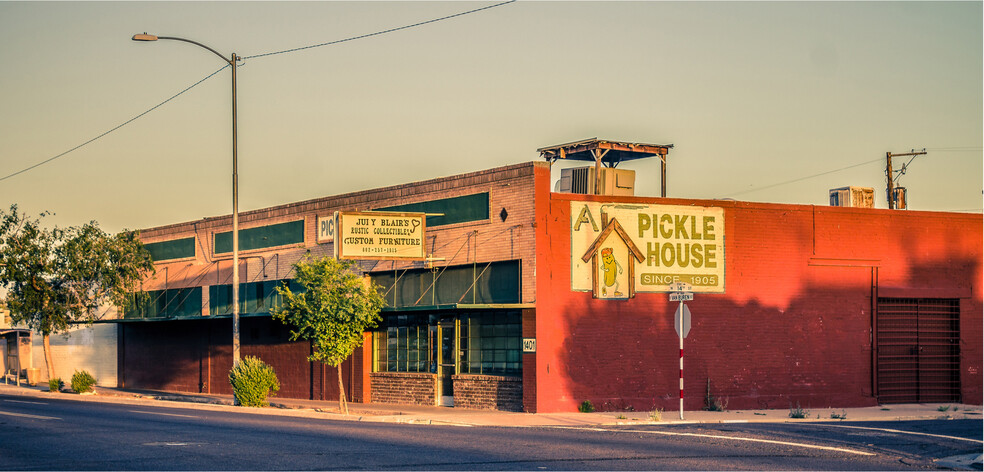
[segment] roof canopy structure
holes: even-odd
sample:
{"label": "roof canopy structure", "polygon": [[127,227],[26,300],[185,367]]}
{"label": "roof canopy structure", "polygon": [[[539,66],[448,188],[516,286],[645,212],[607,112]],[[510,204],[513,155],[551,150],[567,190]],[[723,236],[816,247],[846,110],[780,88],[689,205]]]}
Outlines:
{"label": "roof canopy structure", "polygon": [[594,162],[600,160],[602,164],[608,167],[616,167],[620,162],[642,158],[657,157],[665,162],[669,149],[673,148],[673,145],[662,145],[639,143],[630,143],[592,138],[575,142],[541,148],[537,150],[542,157],[552,162],[561,159],[588,161]]}
{"label": "roof canopy structure", "polygon": [[600,167],[603,165],[610,168],[615,168],[620,162],[644,158],[657,157],[661,160],[661,196],[666,197],[666,159],[669,149],[673,148],[672,144],[662,145],[639,143],[631,143],[592,138],[569,143],[541,148],[537,150],[541,157],[552,163],[559,159],[595,162],[595,178],[600,179]]}

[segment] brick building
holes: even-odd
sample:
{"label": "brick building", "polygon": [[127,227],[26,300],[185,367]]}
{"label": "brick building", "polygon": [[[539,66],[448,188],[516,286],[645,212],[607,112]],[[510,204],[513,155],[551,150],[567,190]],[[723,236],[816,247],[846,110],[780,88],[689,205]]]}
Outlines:
{"label": "brick building", "polygon": [[[311,345],[287,340],[288,330],[268,316],[276,285],[291,280],[291,265],[309,254],[315,257],[334,253],[318,229],[336,211],[427,212],[425,249],[432,261],[361,260],[361,268],[383,287],[388,304],[381,323],[342,367],[348,395],[356,401],[431,404],[537,412],[572,411],[586,399],[602,410],[676,408],[679,401],[679,347],[673,319],[678,303],[667,300],[671,282],[691,283],[692,328],[685,342],[685,409],[701,409],[708,393],[735,408],[844,407],[906,402],[982,403],[982,215],[553,192],[549,162],[531,162],[455,176],[277,206],[240,214],[241,351],[272,364],[282,382],[281,397],[337,399],[335,369],[306,361]],[[227,376],[231,363],[231,216],[146,229],[140,235],[156,259],[157,273],[143,282],[152,302],[125,310],[116,322],[120,386],[230,394]]]}

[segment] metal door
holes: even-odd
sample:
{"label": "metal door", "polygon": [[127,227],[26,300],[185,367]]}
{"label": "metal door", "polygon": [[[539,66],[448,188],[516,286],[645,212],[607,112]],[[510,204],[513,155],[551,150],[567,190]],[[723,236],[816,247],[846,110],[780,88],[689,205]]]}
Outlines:
{"label": "metal door", "polygon": [[880,298],[878,302],[877,323],[877,396],[880,403],[943,403],[960,401],[959,355],[959,299],[924,299]]}

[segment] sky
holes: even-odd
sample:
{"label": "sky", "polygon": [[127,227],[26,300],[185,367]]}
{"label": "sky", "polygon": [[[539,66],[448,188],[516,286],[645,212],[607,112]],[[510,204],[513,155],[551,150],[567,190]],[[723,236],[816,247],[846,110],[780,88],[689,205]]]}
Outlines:
{"label": "sky", "polygon": [[[602,2],[520,1],[410,28],[291,52],[267,54],[358,37],[494,5],[499,2],[0,2],[0,204],[34,214],[52,212],[47,224],[69,226],[96,220],[107,231],[147,228],[231,213],[231,72],[220,58],[194,45],[176,41],[134,42],[134,33],[182,37],[208,45],[226,57],[234,53],[247,58],[237,69],[240,211],[539,160],[538,148],[589,138],[674,145],[668,157],[667,196],[672,197],[828,205],[828,189],[847,186],[874,187],[877,208],[885,208],[885,154],[927,149],[927,154],[913,159],[897,184],[907,188],[910,210],[982,212],[983,2]],[[659,164],[654,158],[620,165],[637,172],[637,195],[659,196]],[[909,158],[895,158],[896,169]]]}

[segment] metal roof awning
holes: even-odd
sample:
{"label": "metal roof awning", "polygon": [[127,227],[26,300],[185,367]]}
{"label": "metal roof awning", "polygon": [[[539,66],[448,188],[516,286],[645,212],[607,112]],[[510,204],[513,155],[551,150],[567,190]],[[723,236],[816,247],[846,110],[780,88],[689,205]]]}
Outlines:
{"label": "metal roof awning", "polygon": [[537,150],[541,157],[551,162],[562,159],[594,162],[598,161],[608,167],[616,167],[620,162],[625,161],[645,158],[656,157],[665,162],[669,149],[673,148],[673,144],[665,145],[623,142],[594,138],[574,142],[541,148]]}
{"label": "metal roof awning", "polygon": [[474,304],[453,303],[449,304],[429,305],[397,307],[387,307],[382,310],[382,313],[391,313],[409,311],[438,311],[461,310],[483,310],[506,309],[525,309],[534,308],[535,304],[530,303],[500,304]]}
{"label": "metal roof awning", "polygon": [[[423,311],[477,310],[529,309],[536,307],[533,303],[476,304],[453,303],[445,304],[398,307],[386,307],[381,310],[382,313],[387,314],[410,311],[416,312]],[[232,314],[215,314],[217,315],[199,316],[172,317],[130,318],[96,320],[92,323],[135,323],[196,320],[230,319]],[[261,312],[259,313],[241,313],[240,317],[271,317],[270,312]],[[22,331],[29,334],[29,330],[10,330],[14,331]],[[1,334],[8,331],[0,331]]]}
{"label": "metal roof awning", "polygon": [[[92,323],[131,323],[154,322],[177,321],[199,320],[222,319],[231,319],[233,314],[217,314],[203,316],[199,315],[195,316],[167,317],[130,318],[123,318],[96,320]],[[240,313],[240,317],[268,317],[272,315],[268,312],[260,312],[256,313]]]}

